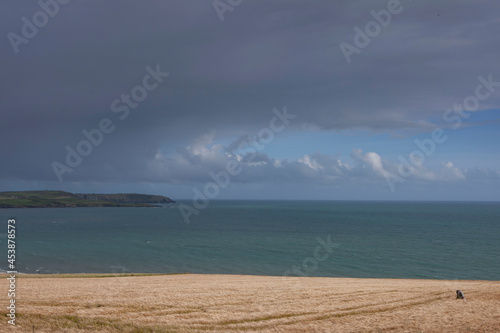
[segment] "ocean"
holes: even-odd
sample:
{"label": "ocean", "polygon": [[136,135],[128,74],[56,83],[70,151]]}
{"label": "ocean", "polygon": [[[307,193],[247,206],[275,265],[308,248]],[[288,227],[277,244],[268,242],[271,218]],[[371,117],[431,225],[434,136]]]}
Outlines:
{"label": "ocean", "polygon": [[166,205],[162,208],[57,208],[35,209],[1,209],[0,215],[4,230],[0,235],[0,240],[5,256],[0,268],[7,271],[7,219],[16,218],[16,270],[22,273],[174,273],[234,274],[379,278],[470,279],[500,280],[500,204],[471,202],[392,202],[262,201],[212,201],[209,206],[191,218],[191,224],[185,224],[177,205]]}

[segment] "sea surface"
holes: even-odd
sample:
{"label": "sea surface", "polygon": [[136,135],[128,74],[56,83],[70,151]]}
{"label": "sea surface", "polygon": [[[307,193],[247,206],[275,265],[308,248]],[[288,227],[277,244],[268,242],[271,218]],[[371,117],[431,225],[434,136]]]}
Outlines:
{"label": "sea surface", "polygon": [[177,205],[166,205],[162,208],[56,208],[34,209],[1,209],[0,216],[4,230],[0,235],[0,246],[5,254],[0,267],[3,271],[7,271],[7,219],[16,218],[16,270],[23,273],[125,273],[130,272],[235,274],[383,278],[465,279],[500,280],[500,203],[454,202],[379,202],[253,201],[212,201],[207,208],[192,216],[190,224],[185,224]]}

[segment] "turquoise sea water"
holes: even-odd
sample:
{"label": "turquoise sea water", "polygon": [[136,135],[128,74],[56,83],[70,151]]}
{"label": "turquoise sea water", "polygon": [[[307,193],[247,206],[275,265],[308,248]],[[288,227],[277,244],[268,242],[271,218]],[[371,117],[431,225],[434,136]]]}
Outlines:
{"label": "turquoise sea water", "polygon": [[[212,201],[208,207],[192,218],[191,224],[185,224],[177,207],[153,208],[98,208],[8,209],[0,210],[0,217],[5,228],[0,239],[6,257],[0,268],[7,271],[7,218],[16,218],[17,271],[25,273],[130,272],[152,272],[171,273],[175,272],[305,276],[470,279],[500,280],[500,203],[349,202]],[[320,246],[329,239],[337,245],[326,251]]]}

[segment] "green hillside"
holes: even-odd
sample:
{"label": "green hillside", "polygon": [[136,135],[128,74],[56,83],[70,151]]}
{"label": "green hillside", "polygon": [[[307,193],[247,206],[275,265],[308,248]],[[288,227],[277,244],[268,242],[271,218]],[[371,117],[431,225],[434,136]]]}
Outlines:
{"label": "green hillside", "polygon": [[174,203],[171,199],[161,196],[134,194],[74,194],[69,192],[59,191],[15,191],[11,192],[0,192],[0,208],[46,208],[69,207],[156,207],[155,203]]}

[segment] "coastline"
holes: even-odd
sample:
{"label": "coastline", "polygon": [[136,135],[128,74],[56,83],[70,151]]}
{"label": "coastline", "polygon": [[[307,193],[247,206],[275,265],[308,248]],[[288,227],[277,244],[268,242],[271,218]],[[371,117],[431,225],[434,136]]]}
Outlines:
{"label": "coastline", "polygon": [[98,208],[105,207],[160,207],[160,203],[170,204],[176,202],[167,197],[158,195],[128,193],[106,194],[97,194],[75,193],[60,191],[47,190],[43,191],[8,191],[0,192],[0,209],[16,208],[20,209],[27,208],[67,208],[94,207]]}
{"label": "coastline", "polygon": [[[38,275],[23,274],[17,276],[17,287],[18,319],[13,331],[25,332],[34,328],[36,332],[64,331],[72,332],[238,332],[242,330],[250,332],[300,332],[407,331],[448,331],[452,332],[471,331],[493,332],[497,330],[500,316],[500,281],[466,280],[371,279],[357,278],[291,277],[240,275],[182,274],[66,274]],[[460,289],[465,293],[467,301],[455,299],[455,289]],[[6,274],[1,274],[2,288],[7,288]]]}

